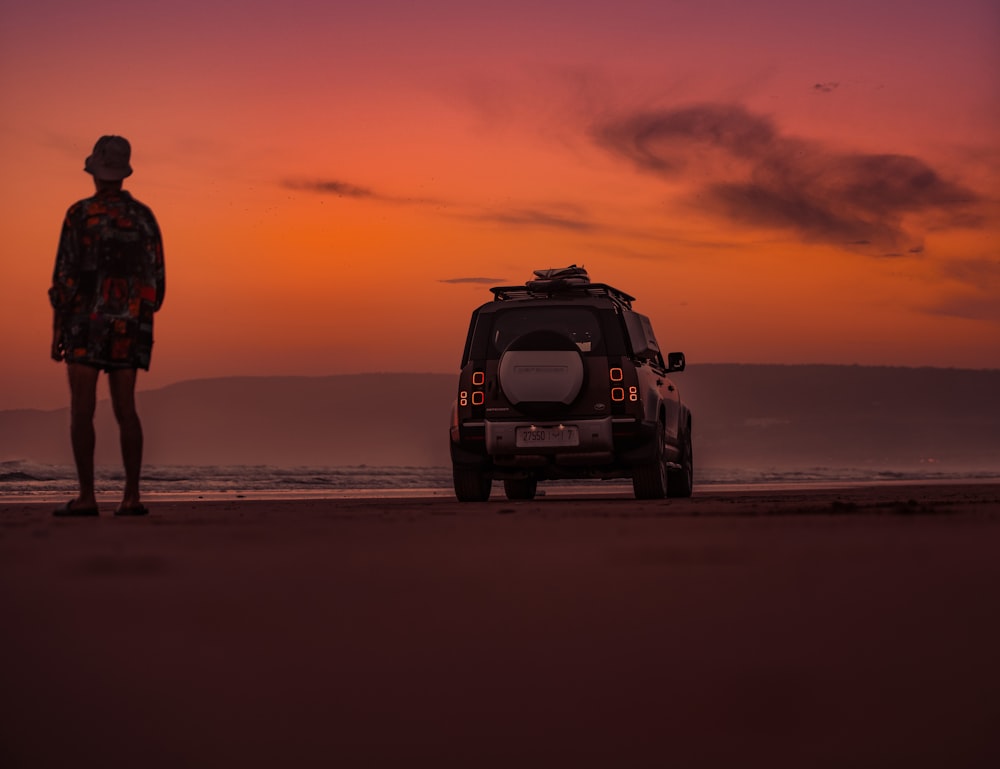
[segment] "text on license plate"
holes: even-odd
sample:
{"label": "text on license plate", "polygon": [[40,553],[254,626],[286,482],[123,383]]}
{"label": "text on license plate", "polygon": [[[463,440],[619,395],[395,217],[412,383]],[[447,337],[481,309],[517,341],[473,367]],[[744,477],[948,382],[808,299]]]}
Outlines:
{"label": "text on license plate", "polygon": [[574,426],[539,426],[535,427],[517,427],[516,432],[516,447],[542,446],[579,446],[579,440],[578,428]]}

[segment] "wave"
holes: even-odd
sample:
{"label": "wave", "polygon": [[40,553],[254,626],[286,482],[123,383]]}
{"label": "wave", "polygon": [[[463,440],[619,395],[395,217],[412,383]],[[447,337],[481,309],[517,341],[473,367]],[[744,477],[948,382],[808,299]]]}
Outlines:
{"label": "wave", "polygon": [[[286,468],[260,465],[238,466],[148,466],[143,469],[143,493],[161,494],[278,492],[337,490],[365,490],[451,487],[451,468],[353,466],[349,467],[300,467]],[[0,462],[0,496],[23,496],[73,493],[76,488],[75,470],[72,466],[48,465],[19,461]],[[120,468],[99,467],[94,474],[99,493],[117,490],[124,481],[123,472]]]}
{"label": "wave", "polygon": [[[150,495],[281,496],[336,494],[359,492],[374,496],[409,490],[433,490],[450,491],[452,484],[451,467],[368,466],[324,467],[279,467],[263,465],[203,466],[154,466],[144,467],[143,492]],[[846,468],[813,467],[805,468],[704,468],[696,472],[696,487],[734,485],[898,482],[903,481],[943,481],[996,479],[1000,473],[970,470],[943,470],[926,468]],[[0,498],[46,498],[76,493],[76,478],[73,466],[41,464],[11,459],[0,463]],[[99,467],[96,472],[98,494],[116,494],[123,484],[123,474],[120,468]],[[620,484],[627,485],[629,481],[585,481],[562,483],[582,486]]]}

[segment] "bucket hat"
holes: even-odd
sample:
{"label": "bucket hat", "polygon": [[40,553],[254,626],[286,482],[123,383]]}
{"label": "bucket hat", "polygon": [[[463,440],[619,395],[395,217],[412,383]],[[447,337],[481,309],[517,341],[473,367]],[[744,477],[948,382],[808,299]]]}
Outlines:
{"label": "bucket hat", "polygon": [[125,138],[115,135],[106,135],[98,139],[90,156],[86,158],[84,170],[94,176],[95,179],[106,181],[119,181],[131,175],[133,171],[130,165],[130,156],[131,150],[129,142]]}

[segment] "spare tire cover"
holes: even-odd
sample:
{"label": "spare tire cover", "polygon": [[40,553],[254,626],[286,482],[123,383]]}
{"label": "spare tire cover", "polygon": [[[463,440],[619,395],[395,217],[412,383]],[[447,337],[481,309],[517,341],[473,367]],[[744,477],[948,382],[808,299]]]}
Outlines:
{"label": "spare tire cover", "polygon": [[551,331],[535,331],[524,335],[513,341],[501,356],[499,363],[499,384],[504,394],[513,406],[522,403],[550,403],[568,406],[572,404],[581,392],[584,381],[584,364],[579,350],[574,342],[565,336]]}

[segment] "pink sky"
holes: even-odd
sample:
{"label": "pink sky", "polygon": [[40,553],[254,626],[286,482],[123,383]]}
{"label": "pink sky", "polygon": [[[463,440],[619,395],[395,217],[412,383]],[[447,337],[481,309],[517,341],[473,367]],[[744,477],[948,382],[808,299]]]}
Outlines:
{"label": "pink sky", "polygon": [[0,261],[0,306],[5,364],[0,375],[0,408],[63,406],[66,397],[63,373],[47,359],[50,319],[46,296],[61,218],[69,204],[92,191],[81,164],[98,135],[117,132],[132,140],[135,172],[126,187],[155,210],[164,232],[169,282],[151,370],[139,387],[217,375],[456,370],[470,309],[487,299],[490,282],[522,282],[536,268],[574,263],[640,297],[636,307],[652,317],[664,345],[697,362],[825,363],[1000,368],[1000,9],[996,2],[843,2],[831,7],[789,2],[522,2],[483,9],[466,2],[370,2],[348,10],[329,2],[39,2],[0,9],[0,154],[7,179],[1,194],[7,232]]}

